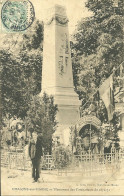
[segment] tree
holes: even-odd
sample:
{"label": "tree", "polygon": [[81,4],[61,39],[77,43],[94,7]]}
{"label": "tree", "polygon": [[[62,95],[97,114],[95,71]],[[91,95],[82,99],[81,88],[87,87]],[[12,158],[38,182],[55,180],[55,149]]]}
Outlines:
{"label": "tree", "polygon": [[[81,99],[85,100],[89,97],[91,97],[94,92],[93,88],[94,89],[98,88],[104,79],[106,79],[110,74],[113,68],[118,66],[123,60],[123,5],[123,1],[119,0],[118,6],[116,9],[113,5],[113,1],[101,0],[87,0],[86,6],[89,10],[93,12],[93,16],[83,19],[78,23],[77,28],[73,37],[72,45],[71,43],[72,49],[73,72],[75,80],[74,80],[77,92],[79,93]],[[86,90],[88,86],[88,91]]]}
{"label": "tree", "polygon": [[[83,114],[89,114],[90,110],[89,108],[92,102],[94,104],[97,117],[103,122],[101,123],[107,122],[107,111],[104,104],[100,99],[97,90],[104,80],[109,77],[112,72],[113,68],[117,68],[123,60],[123,52],[124,54],[123,45],[123,1],[121,0],[118,1],[118,7],[115,8],[112,0],[108,1],[109,0],[87,0],[86,6],[93,14],[92,16],[84,19],[82,19],[78,22],[77,29],[73,35],[73,39],[71,44],[72,52],[72,57],[73,73],[75,80],[74,79],[75,88],[79,96],[82,101],[82,105]],[[108,132],[113,134],[110,134],[110,138],[115,138],[111,141],[115,141],[117,146],[118,138],[117,133],[119,129],[117,126],[118,122],[118,118],[115,113],[112,123],[113,130],[112,132],[109,128]]]}
{"label": "tree", "polygon": [[8,113],[10,114],[10,118],[15,115],[24,119],[26,115],[29,108],[29,105],[32,95],[35,95],[41,92],[41,84],[42,62],[42,52],[43,44],[42,46],[43,36],[43,23],[39,22],[40,21],[35,21],[33,25],[30,27],[29,31],[24,34],[12,34],[8,37],[5,36],[3,39],[3,46],[5,46],[4,50],[0,50],[0,55],[2,70],[2,97],[3,115],[4,117]]}
{"label": "tree", "polygon": [[33,96],[31,101],[29,105],[29,109],[27,113],[26,121],[28,129],[31,128],[33,128],[35,131],[40,132],[43,134],[43,146],[45,150],[45,152],[49,152],[51,155],[52,141],[52,135],[55,131],[57,123],[56,120],[56,115],[58,108],[57,110],[57,105],[54,104],[54,100],[52,96],[48,96],[45,92],[42,97],[38,96]]}

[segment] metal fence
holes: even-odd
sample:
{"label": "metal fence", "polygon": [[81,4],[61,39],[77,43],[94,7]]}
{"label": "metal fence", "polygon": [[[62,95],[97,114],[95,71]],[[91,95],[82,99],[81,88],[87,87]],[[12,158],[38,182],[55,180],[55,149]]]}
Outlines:
{"label": "metal fence", "polygon": [[[107,173],[109,171],[115,171],[120,168],[121,168],[124,163],[124,153],[122,152],[113,152],[115,153],[98,154],[94,154],[76,155],[74,156],[71,164],[67,169],[65,172],[66,172],[66,176],[69,173],[76,173],[78,175],[101,175],[102,172]],[[64,173],[64,170],[60,170],[60,174]]]}
{"label": "metal fence", "polygon": [[[52,155],[44,155],[41,160],[41,168],[44,170],[53,170],[57,169],[58,171],[58,175],[63,175],[63,174],[67,175],[69,174],[70,175],[76,173],[76,175],[91,175],[96,173],[99,174],[103,172],[107,172],[109,170],[113,170],[118,169],[123,165],[124,161],[124,151],[120,150],[121,151],[115,151],[110,153],[102,154],[94,154],[88,153],[90,154],[71,155],[71,156],[70,160],[66,166],[67,167],[58,167],[58,166],[55,159]],[[10,169],[26,170],[30,170],[31,168],[31,162],[29,158],[27,159],[23,151],[19,151],[11,152],[13,151],[2,150],[1,153],[1,166]],[[60,158],[60,162],[63,158],[65,158],[60,155],[59,160]]]}
{"label": "metal fence", "polygon": [[13,169],[26,170],[31,167],[31,163],[30,159],[26,159],[24,152],[22,150],[18,151],[12,151],[2,150],[1,153],[1,167],[7,167],[9,169]]}

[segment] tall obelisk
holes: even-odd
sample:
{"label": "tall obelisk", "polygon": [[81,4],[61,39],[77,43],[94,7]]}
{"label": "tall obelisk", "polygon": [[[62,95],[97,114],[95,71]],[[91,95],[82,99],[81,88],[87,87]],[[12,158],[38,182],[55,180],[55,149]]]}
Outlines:
{"label": "tall obelisk", "polygon": [[74,125],[79,118],[79,110],[80,102],[78,96],[74,90],[72,70],[71,56],[70,47],[68,27],[68,20],[66,15],[66,11],[65,7],[57,5],[56,4],[53,8],[49,9],[47,17],[47,22],[45,23],[44,30],[44,34],[43,57],[42,80],[42,93],[45,92],[50,95],[53,95],[54,97],[55,104],[59,105],[58,106],[58,110],[57,116],[58,126],[57,130],[55,134],[56,135],[62,136],[62,130],[71,126],[72,125]]}

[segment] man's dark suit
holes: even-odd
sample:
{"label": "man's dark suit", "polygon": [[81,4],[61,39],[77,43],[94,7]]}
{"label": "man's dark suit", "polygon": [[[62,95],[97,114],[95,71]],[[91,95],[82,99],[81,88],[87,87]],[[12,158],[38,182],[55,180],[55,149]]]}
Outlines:
{"label": "man's dark suit", "polygon": [[39,180],[37,179],[40,178],[40,168],[41,156],[43,155],[42,150],[42,141],[40,137],[37,137],[36,145],[33,139],[30,141],[29,146],[29,155],[32,161],[32,167],[33,165],[32,170],[32,179],[33,177],[35,181]]}

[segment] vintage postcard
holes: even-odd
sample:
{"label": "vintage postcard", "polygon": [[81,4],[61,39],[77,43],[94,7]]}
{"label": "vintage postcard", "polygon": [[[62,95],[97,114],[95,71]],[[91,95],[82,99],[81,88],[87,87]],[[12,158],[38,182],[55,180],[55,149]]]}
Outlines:
{"label": "vintage postcard", "polygon": [[93,195],[104,196],[120,196],[124,195],[124,88],[124,66],[123,57],[124,53],[123,42],[123,0],[0,0],[0,111],[0,136],[1,144],[0,148],[1,160],[1,196],[33,195],[48,196],[71,196]]}

